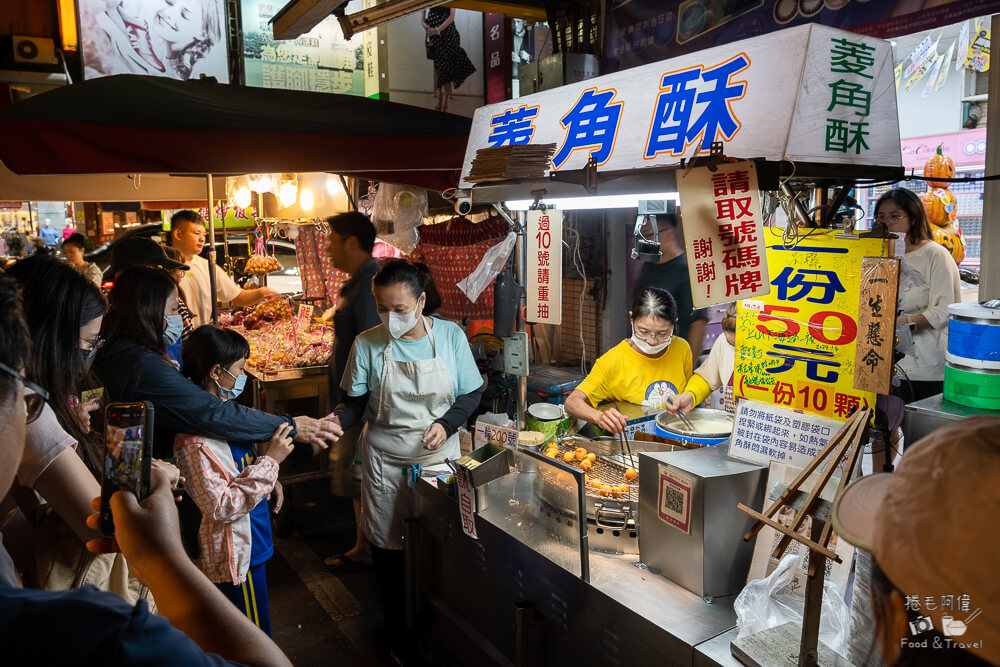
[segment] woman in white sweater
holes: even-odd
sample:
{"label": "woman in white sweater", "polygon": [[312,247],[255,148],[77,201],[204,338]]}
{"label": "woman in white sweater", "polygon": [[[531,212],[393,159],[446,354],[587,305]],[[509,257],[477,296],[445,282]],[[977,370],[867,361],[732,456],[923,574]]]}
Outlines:
{"label": "woman in white sweater", "polygon": [[686,413],[706,399],[711,392],[723,387],[724,399],[724,408],[727,412],[735,413],[735,405],[733,391],[733,380],[735,364],[735,343],[737,304],[734,302],[728,306],[721,323],[723,335],[717,337],[706,360],[695,370],[682,393],[667,399],[666,410],[676,416],[678,411]]}
{"label": "woman in white sweater", "polygon": [[912,333],[913,349],[897,364],[906,374],[902,387],[902,397],[908,403],[941,393],[943,389],[944,364],[947,345],[948,305],[961,301],[960,282],[957,267],[949,252],[942,246],[934,242],[931,227],[919,198],[912,191],[897,187],[883,194],[875,204],[876,220],[887,224],[891,232],[904,235],[905,249],[901,269],[898,306],[901,312],[896,325],[908,326]]}

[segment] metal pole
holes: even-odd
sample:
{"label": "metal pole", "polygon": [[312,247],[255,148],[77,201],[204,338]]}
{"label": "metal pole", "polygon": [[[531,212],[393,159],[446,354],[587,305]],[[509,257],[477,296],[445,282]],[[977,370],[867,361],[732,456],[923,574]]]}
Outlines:
{"label": "metal pole", "polygon": [[[982,220],[980,269],[981,273],[978,300],[981,302],[992,299],[1000,298],[1000,266],[995,265],[1000,257],[1000,214],[996,211],[1000,200],[1000,181],[985,181],[984,186]],[[986,175],[994,175],[1000,170],[1000,104],[988,104],[987,111],[986,151],[985,170]],[[1000,76],[995,75],[1000,67],[1000,50],[994,49],[990,54],[991,75],[988,82],[988,92],[991,100],[1000,100]],[[991,24],[992,30],[1000,30],[1000,14],[992,16]],[[997,123],[991,127],[990,123]]]}
{"label": "metal pole", "polygon": [[[515,331],[520,332],[526,332],[526,324],[521,314],[526,306],[527,246],[525,233],[527,213],[520,213],[519,218],[522,229],[517,236],[515,250],[515,267],[519,282],[522,289],[515,321]],[[519,430],[525,430],[525,414],[527,402],[527,375],[518,377],[517,409],[517,422]]]}
{"label": "metal pole", "polygon": [[218,324],[217,294],[216,287],[216,254],[215,231],[213,179],[213,174],[207,174],[208,203],[209,217],[209,255],[208,259],[209,269],[209,280],[212,308],[211,306],[212,324]]}

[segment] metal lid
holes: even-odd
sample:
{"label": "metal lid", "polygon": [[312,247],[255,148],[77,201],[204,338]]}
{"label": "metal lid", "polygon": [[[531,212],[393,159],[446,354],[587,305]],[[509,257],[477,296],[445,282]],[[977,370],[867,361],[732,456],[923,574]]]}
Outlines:
{"label": "metal lid", "polygon": [[967,369],[979,369],[1000,370],[1000,361],[994,361],[977,359],[955,355],[946,351],[946,362],[956,367],[963,367]]}
{"label": "metal lid", "polygon": [[984,323],[995,324],[1000,323],[1000,308],[995,308],[987,307],[977,303],[955,303],[948,306],[948,311],[951,316],[965,320],[976,321],[988,321]]}

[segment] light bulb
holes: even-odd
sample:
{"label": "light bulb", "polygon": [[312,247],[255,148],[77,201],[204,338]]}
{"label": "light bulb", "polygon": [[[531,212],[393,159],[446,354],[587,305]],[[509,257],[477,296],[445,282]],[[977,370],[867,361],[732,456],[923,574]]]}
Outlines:
{"label": "light bulb", "polygon": [[314,196],[310,188],[302,188],[299,198],[299,202],[300,206],[304,211],[308,211],[312,210],[314,203]]}
{"label": "light bulb", "polygon": [[250,206],[252,197],[252,193],[249,187],[245,186],[241,186],[235,193],[235,202],[238,208],[244,209]]}
{"label": "light bulb", "polygon": [[286,208],[293,205],[295,203],[297,196],[297,187],[295,183],[290,181],[286,181],[279,186],[278,195],[279,201],[282,207]]}

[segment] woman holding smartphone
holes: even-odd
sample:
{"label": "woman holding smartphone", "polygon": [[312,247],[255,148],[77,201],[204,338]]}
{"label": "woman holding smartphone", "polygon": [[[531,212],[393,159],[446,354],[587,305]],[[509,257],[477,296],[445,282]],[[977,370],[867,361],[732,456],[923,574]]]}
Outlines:
{"label": "woman holding smartphone", "polygon": [[[277,427],[270,439],[258,448],[254,443],[226,441],[206,436],[178,434],[175,449],[186,489],[203,515],[198,537],[201,550],[199,566],[209,579],[258,627],[271,635],[265,565],[274,552],[267,498],[275,497],[275,514],[281,509],[282,495],[278,474],[279,465],[294,448],[290,435],[291,425],[286,423]],[[193,331],[185,343],[182,360],[185,373],[190,380],[207,392],[224,401],[236,400],[245,385],[244,367],[251,350],[247,341],[234,331],[205,324]]]}
{"label": "woman holding smartphone", "polygon": [[[34,394],[24,451],[18,470],[17,481],[4,506],[17,504],[23,512],[4,527],[4,539],[30,586],[53,590],[69,588],[72,577],[60,577],[52,567],[37,565],[43,562],[44,543],[79,541],[80,554],[86,541],[100,536],[86,525],[86,517],[92,513],[91,500],[99,494],[100,440],[91,433],[91,413],[99,406],[96,399],[81,401],[81,391],[97,383],[90,373],[91,360],[102,342],[98,334],[107,307],[97,287],[66,263],[47,257],[35,256],[19,261],[7,271],[17,282],[22,292],[26,319],[35,350],[25,369],[26,378],[50,392],[47,402]],[[106,583],[95,571],[90,583]]]}

